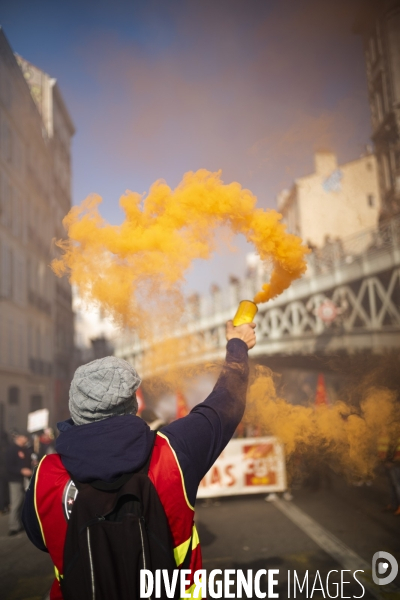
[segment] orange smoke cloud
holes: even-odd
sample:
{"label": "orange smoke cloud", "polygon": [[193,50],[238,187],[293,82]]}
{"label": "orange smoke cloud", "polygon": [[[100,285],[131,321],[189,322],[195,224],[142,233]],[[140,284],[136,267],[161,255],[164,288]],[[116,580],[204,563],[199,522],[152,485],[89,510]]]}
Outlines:
{"label": "orange smoke cloud", "polygon": [[145,311],[149,312],[162,297],[172,297],[179,303],[180,284],[195,258],[209,259],[216,246],[215,232],[221,226],[226,226],[232,234],[242,234],[254,245],[262,260],[269,260],[273,266],[270,280],[255,297],[255,303],[264,302],[278,295],[306,271],[305,256],[309,251],[296,236],[287,233],[279,213],[256,208],[256,197],[237,183],[223,184],[219,173],[200,170],[186,173],[177,188],[173,190],[162,180],[156,181],[145,198],[138,193],[128,192],[120,198],[120,204],[125,213],[125,220],[120,226],[112,226],[104,221],[97,210],[102,198],[95,195],[90,196],[79,206],[72,208],[63,221],[68,233],[68,240],[58,242],[64,254],[52,262],[52,268],[57,275],[69,274],[71,283],[76,285],[85,299],[99,303],[118,320],[130,326],[140,326]]}
{"label": "orange smoke cloud", "polygon": [[261,427],[263,432],[277,436],[284,444],[288,458],[295,453],[305,454],[311,451],[318,452],[319,458],[328,457],[331,464],[352,477],[371,477],[378,462],[378,439],[383,433],[396,443],[400,435],[400,410],[396,392],[387,388],[369,386],[364,389],[359,406],[355,407],[339,400],[331,406],[304,406],[290,404],[277,394],[270,372],[266,367],[257,366],[248,394],[248,405],[245,418],[247,422]]}

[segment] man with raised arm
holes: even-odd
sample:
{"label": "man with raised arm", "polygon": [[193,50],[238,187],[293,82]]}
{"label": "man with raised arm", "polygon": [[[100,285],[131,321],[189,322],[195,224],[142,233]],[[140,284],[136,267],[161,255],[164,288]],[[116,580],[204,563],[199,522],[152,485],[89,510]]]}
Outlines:
{"label": "man with raised arm", "polygon": [[125,360],[108,356],[77,368],[71,384],[69,406],[71,419],[57,424],[60,434],[56,443],[57,454],[48,456],[42,460],[33,476],[28,490],[23,513],[23,521],[28,537],[39,549],[49,552],[55,567],[56,577],[50,596],[51,600],[64,598],[60,587],[64,574],[63,553],[69,513],[68,504],[73,505],[74,499],[70,492],[71,480],[85,484],[94,484],[99,481],[111,486],[124,475],[136,472],[148,464],[147,474],[155,488],[165,513],[172,538],[174,567],[191,569],[191,578],[186,590],[193,591],[193,572],[201,568],[201,554],[199,540],[194,522],[194,508],[198,485],[232,437],[244,413],[248,380],[248,352],[256,343],[254,322],[234,327],[230,320],[226,326],[226,358],[218,379],[210,395],[201,403],[195,406],[188,415],[167,425],[155,434],[143,420],[136,416],[137,404],[135,392],[141,383],[139,375]]}

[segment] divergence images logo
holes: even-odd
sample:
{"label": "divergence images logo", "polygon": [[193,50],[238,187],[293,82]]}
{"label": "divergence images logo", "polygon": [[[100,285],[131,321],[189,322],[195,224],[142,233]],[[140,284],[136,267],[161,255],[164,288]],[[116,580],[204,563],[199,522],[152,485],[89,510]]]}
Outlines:
{"label": "divergence images logo", "polygon": [[[375,553],[372,560],[372,577],[375,584],[380,585],[385,585],[389,584],[394,581],[397,575],[398,571],[398,564],[396,560],[390,553],[384,551],[380,551]],[[382,575],[387,575],[383,578]],[[390,564],[391,569],[388,568]]]}

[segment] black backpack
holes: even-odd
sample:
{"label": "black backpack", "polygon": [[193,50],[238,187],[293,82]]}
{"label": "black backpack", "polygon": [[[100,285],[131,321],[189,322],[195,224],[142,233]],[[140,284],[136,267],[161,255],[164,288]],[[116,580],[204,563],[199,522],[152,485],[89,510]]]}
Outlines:
{"label": "black backpack", "polygon": [[[140,598],[140,569],[150,569],[153,573],[157,569],[166,569],[171,581],[172,571],[176,568],[173,551],[173,541],[165,512],[155,488],[148,475],[151,452],[147,462],[138,472],[123,475],[116,481],[110,484],[100,481],[88,483],[74,483],[78,491],[75,498],[68,525],[64,549],[64,571],[61,581],[61,588],[64,600],[133,600]],[[164,586],[161,586],[161,598],[166,598]]]}

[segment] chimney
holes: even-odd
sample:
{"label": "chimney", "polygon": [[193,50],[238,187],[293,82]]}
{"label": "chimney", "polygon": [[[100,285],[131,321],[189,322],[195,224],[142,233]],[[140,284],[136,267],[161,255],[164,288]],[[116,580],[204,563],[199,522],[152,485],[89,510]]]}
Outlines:
{"label": "chimney", "polygon": [[326,151],[317,151],[314,155],[315,173],[325,177],[331,175],[338,167],[336,154],[332,152]]}

